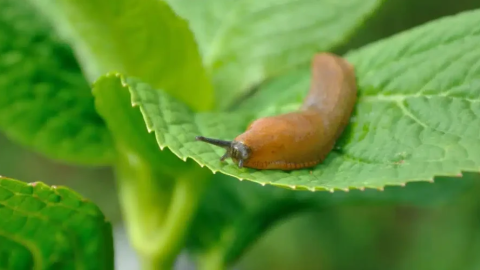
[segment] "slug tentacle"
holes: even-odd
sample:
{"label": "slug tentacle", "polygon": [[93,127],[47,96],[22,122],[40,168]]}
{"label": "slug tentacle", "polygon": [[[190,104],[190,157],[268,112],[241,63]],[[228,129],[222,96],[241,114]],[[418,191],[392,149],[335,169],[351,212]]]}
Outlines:
{"label": "slug tentacle", "polygon": [[250,155],[250,149],[244,144],[240,142],[236,141],[228,141],[210,138],[205,137],[201,136],[196,136],[196,140],[205,142],[214,145],[224,148],[226,152],[219,160],[223,162],[227,158],[231,157],[234,161],[238,162],[238,166],[241,168],[243,167],[244,161],[248,159]]}
{"label": "slug tentacle", "polygon": [[202,136],[198,136],[197,135],[196,140],[206,142],[213,145],[219,146],[224,148],[228,148],[232,146],[231,145],[232,141],[228,141],[216,139],[204,137]]}
{"label": "slug tentacle", "polygon": [[199,136],[195,139],[227,149],[226,153],[220,158],[221,162],[230,157],[240,168],[245,167],[259,169],[272,169],[291,170],[312,167],[322,162],[333,148],[336,142],[349,122],[357,97],[357,88],[354,67],[343,58],[330,53],[321,53],[315,55],[312,60],[312,78],[310,90],[301,107],[297,112],[257,119],[249,125],[245,132],[239,135],[232,141],[226,141]]}

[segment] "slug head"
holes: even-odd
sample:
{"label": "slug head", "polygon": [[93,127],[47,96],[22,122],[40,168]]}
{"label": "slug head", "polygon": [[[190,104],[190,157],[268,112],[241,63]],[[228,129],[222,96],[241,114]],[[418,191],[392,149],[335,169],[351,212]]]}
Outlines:
{"label": "slug head", "polygon": [[201,136],[197,136],[196,139],[198,141],[202,141],[214,145],[224,148],[226,152],[219,160],[223,162],[226,158],[230,158],[237,164],[239,168],[243,167],[244,163],[250,156],[250,148],[241,142],[235,141],[227,141],[216,139],[208,138]]}

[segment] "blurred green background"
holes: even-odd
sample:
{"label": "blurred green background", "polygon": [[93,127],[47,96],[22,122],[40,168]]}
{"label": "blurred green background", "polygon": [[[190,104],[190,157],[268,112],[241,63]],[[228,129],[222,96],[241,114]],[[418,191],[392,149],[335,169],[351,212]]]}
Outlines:
{"label": "blurred green background", "polygon": [[[268,269],[388,269],[461,270],[480,269],[480,178],[479,174],[469,174],[462,179],[440,179],[434,185],[447,185],[457,181],[464,181],[468,186],[468,191],[441,206],[423,208],[392,205],[366,205],[331,208],[319,213],[308,213],[299,215],[276,226],[253,246],[239,263],[238,269]],[[3,136],[0,136],[0,175],[14,178],[29,182],[41,181],[54,185],[64,185],[70,187],[99,205],[106,215],[116,227],[121,228],[122,220],[118,205],[112,171],[108,168],[88,168],[74,167],[56,163],[11,142]],[[350,42],[337,50],[341,53],[410,28],[436,18],[457,13],[461,11],[480,7],[480,1],[470,0],[425,0],[390,0],[383,5],[377,16],[367,22],[352,38]],[[116,240],[117,256],[117,269],[135,269],[135,255],[126,242],[124,232],[120,230]],[[181,262],[179,268],[185,269],[190,268],[189,264]]]}

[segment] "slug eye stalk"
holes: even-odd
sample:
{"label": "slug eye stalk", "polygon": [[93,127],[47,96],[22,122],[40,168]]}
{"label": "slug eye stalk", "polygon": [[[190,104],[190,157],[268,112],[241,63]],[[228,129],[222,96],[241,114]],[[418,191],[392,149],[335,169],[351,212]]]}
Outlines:
{"label": "slug eye stalk", "polygon": [[205,137],[201,136],[197,136],[195,140],[204,142],[220,147],[225,148],[226,152],[220,159],[221,162],[225,161],[225,159],[230,158],[237,164],[239,168],[243,168],[244,162],[249,158],[250,154],[250,149],[244,144],[240,142],[234,141],[229,141],[210,138]]}

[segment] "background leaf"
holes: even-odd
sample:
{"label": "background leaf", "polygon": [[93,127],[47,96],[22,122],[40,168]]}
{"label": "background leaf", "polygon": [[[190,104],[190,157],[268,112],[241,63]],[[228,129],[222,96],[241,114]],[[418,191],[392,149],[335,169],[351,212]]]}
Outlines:
{"label": "background leaf", "polygon": [[[404,187],[387,187],[384,191],[372,190],[328,193],[324,192],[295,191],[268,186],[263,187],[254,183],[246,181],[242,182],[221,174],[216,174],[204,197],[192,227],[187,247],[191,254],[198,262],[200,269],[219,269],[227,265],[233,265],[261,239],[272,230],[279,225],[294,217],[304,214],[317,212],[321,216],[325,213],[348,207],[383,206],[392,206],[415,207],[419,209],[435,209],[447,206],[460,197],[470,193],[478,180],[478,174],[467,174],[460,182],[455,179],[437,178],[435,184],[423,182],[412,183]],[[327,252],[327,256],[343,256],[336,250]],[[291,233],[298,236],[298,232]],[[345,238],[352,237],[348,234]]]}
{"label": "background leaf", "polygon": [[253,183],[243,183],[221,174],[216,174],[201,202],[200,208],[193,223],[187,247],[202,269],[221,269],[228,265],[232,265],[252,244],[275,224],[295,214],[311,209],[321,208],[320,199],[310,193],[300,193],[272,187],[262,187]]}
{"label": "background leaf", "polygon": [[241,0],[233,2],[220,0],[195,1],[183,0],[168,0],[176,12],[188,20],[201,50],[204,64],[210,71],[214,79],[215,89],[222,108],[231,105],[243,94],[251,88],[267,79],[291,70],[296,67],[308,65],[312,54],[318,51],[330,50],[346,41],[358,26],[380,6],[383,0],[350,0],[346,1],[272,0],[265,1],[247,0]]}
{"label": "background leaf", "polygon": [[10,139],[27,146],[53,159],[82,164],[105,164],[110,163],[114,155],[111,139],[102,119],[97,114],[93,105],[93,99],[88,86],[69,48],[58,40],[51,32],[48,24],[23,1],[5,0],[0,3],[0,127]]}
{"label": "background leaf", "polygon": [[0,239],[0,269],[70,269],[76,268],[89,269],[113,269],[113,243],[111,226],[96,205],[83,199],[79,195],[64,187],[49,187],[40,182],[29,184],[2,177],[0,181]]}
{"label": "background leaf", "polygon": [[[477,102],[480,70],[477,65],[476,46],[480,40],[479,11],[474,11],[436,21],[350,54],[347,58],[357,67],[360,98],[352,122],[335,149],[324,162],[312,170],[299,170],[290,172],[276,171],[260,171],[249,169],[239,169],[231,163],[219,163],[223,150],[194,140],[195,136],[201,135],[223,139],[231,139],[244,130],[253,116],[244,112],[195,114],[171,97],[135,79],[126,79],[125,83],[130,85],[133,103],[138,104],[143,112],[147,127],[155,132],[160,147],[167,146],[182,159],[190,157],[216,171],[261,183],[296,188],[322,189],[381,188],[386,185],[401,185],[408,181],[433,180],[434,175],[457,176],[463,171],[477,171],[480,166],[480,154],[478,133],[480,109]],[[309,73],[305,71],[293,79],[290,86],[279,84],[273,89],[279,89],[293,96],[308,89]],[[257,117],[297,109],[282,103],[283,107],[271,106],[257,112]],[[252,100],[260,100],[254,96]]]}
{"label": "background leaf", "polygon": [[[197,110],[203,110],[211,108],[213,104],[213,90],[203,68],[194,38],[186,23],[175,14],[165,2],[156,0],[93,1],[44,0],[32,2],[47,14],[58,30],[69,42],[74,49],[81,64],[88,77],[92,82],[105,73],[113,71],[119,71],[132,76],[137,76],[157,87],[169,90],[171,94]],[[195,81],[195,87],[190,86]]]}

